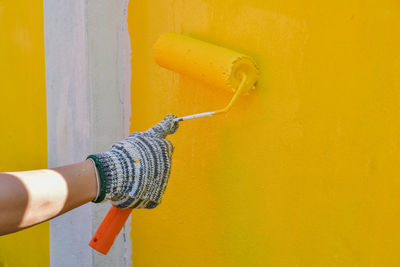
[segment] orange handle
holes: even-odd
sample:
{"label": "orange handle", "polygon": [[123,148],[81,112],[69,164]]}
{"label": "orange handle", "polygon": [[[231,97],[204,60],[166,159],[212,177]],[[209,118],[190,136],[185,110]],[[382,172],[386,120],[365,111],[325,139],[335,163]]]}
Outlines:
{"label": "orange handle", "polygon": [[121,230],[132,211],[131,209],[119,209],[113,206],[112,206],[101,224],[92,238],[89,244],[92,248],[101,253],[106,255],[110,249],[113,244],[115,239]]}

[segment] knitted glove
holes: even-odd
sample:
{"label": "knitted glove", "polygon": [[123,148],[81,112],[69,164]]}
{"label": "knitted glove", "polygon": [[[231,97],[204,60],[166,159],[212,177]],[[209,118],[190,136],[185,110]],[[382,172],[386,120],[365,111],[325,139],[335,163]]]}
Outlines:
{"label": "knitted glove", "polygon": [[170,173],[171,163],[171,158],[173,151],[173,147],[170,141],[165,139],[166,136],[175,132],[178,127],[178,123],[173,121],[176,115],[168,115],[159,123],[145,132],[132,133],[129,137],[120,142],[115,143],[107,152],[87,156],[93,159],[99,172],[101,180],[101,188],[99,196],[93,202],[97,203],[106,200],[111,200],[112,204],[118,208],[154,208],[159,204],[166,187]]}

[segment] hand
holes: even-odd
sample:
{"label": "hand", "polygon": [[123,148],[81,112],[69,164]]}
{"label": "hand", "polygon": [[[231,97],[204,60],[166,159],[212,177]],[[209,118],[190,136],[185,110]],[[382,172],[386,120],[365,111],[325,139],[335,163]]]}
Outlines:
{"label": "hand", "polygon": [[116,143],[106,152],[88,156],[95,161],[101,180],[101,192],[94,202],[100,202],[104,200],[111,200],[112,204],[118,208],[154,208],[159,204],[166,187],[170,173],[172,152],[174,148],[170,141],[165,139],[168,134],[172,134],[178,129],[178,123],[173,121],[176,115],[168,115],[159,123],[145,132],[139,132],[133,133],[128,137],[122,141]]}

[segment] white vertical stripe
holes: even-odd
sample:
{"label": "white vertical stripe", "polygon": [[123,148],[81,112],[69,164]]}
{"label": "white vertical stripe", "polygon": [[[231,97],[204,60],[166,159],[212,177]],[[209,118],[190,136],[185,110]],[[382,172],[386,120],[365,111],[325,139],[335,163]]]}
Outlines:
{"label": "white vertical stripe", "polygon": [[[128,0],[109,1],[103,0],[72,1],[58,0],[44,0],[47,103],[48,137],[48,165],[52,167],[84,160],[88,154],[106,150],[113,142],[121,139],[128,134],[130,110],[130,45],[126,17]],[[98,205],[90,203],[50,221],[50,266],[131,266],[131,243],[128,224],[122,231],[108,255],[104,256],[92,250],[87,244],[110,207],[109,203]]]}
{"label": "white vertical stripe", "polygon": [[[76,0],[69,1],[53,0],[44,0],[46,78],[48,145],[48,167],[53,167],[79,161],[85,158],[90,149],[90,113],[88,87],[86,44],[86,6],[84,2]],[[87,245],[87,240],[90,240],[92,229],[92,205],[88,204],[50,221],[50,266],[93,266],[92,253]]]}

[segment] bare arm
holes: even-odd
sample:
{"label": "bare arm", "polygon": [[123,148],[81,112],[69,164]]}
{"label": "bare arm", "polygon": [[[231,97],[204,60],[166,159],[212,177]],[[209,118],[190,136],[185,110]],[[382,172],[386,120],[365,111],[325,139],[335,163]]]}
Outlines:
{"label": "bare arm", "polygon": [[[161,122],[144,132],[134,133],[123,140],[114,144],[108,151],[88,156],[96,163],[96,166],[89,160],[70,165],[52,169],[4,173],[0,173],[0,235],[15,232],[53,218],[90,201],[98,202],[110,200],[113,205],[119,208],[155,208],[160,202],[169,178],[173,148],[172,143],[164,138],[168,135],[175,132],[178,127],[178,123],[174,121],[176,115],[167,115]],[[97,168],[100,180],[98,188],[96,174]]]}
{"label": "bare arm", "polygon": [[52,169],[20,172],[0,173],[0,235],[11,233],[48,220],[86,203],[92,200],[96,197],[97,189],[97,184],[94,167],[90,159],[82,162]]}

